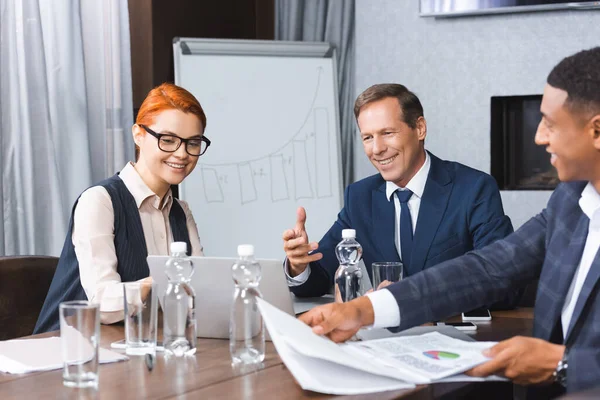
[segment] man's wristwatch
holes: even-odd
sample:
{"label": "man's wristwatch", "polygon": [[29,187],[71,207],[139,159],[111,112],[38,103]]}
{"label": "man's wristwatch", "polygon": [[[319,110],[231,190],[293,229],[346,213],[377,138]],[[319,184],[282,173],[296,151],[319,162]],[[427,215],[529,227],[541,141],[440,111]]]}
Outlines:
{"label": "man's wristwatch", "polygon": [[566,348],[564,354],[562,358],[558,363],[557,367],[553,373],[554,381],[558,383],[564,387],[566,387],[567,383],[567,370],[568,366],[567,355],[567,351]]}

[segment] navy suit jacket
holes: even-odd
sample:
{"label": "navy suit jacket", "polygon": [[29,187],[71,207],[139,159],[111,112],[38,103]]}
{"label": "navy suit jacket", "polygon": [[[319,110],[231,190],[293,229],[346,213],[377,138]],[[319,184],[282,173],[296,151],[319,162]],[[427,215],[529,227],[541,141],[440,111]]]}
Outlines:
{"label": "navy suit jacket", "polygon": [[[504,213],[497,184],[490,175],[455,162],[441,160],[430,153],[431,165],[421,202],[414,235],[411,265],[404,267],[405,277],[461,255],[471,250],[481,248],[513,232],[510,220]],[[342,229],[350,228],[356,230],[357,240],[363,247],[363,260],[371,278],[371,263],[381,261],[400,261],[395,244],[395,210],[393,201],[389,201],[386,196],[386,181],[378,174],[349,185],[345,191],[344,208],[339,212],[337,220],[321,240],[318,249],[323,255],[322,260],[310,264],[311,272],[307,282],[289,289],[298,297],[316,297],[329,293],[333,283],[333,277],[339,265],[335,252],[335,246],[340,242]]]}
{"label": "navy suit jacket", "polygon": [[[507,292],[539,278],[539,282],[534,313],[534,336],[549,341],[555,328],[560,326],[561,313],[568,291],[582,255],[588,232],[589,220],[580,207],[578,201],[587,182],[561,183],[554,192],[544,210],[511,235],[480,250],[474,251],[389,287],[399,304],[401,321],[399,329],[405,329],[429,321],[443,319],[465,309],[475,308],[503,297]],[[567,391],[577,391],[596,386],[600,380],[600,300],[598,283],[600,279],[600,251],[595,257],[578,298],[564,341],[568,351]]]}

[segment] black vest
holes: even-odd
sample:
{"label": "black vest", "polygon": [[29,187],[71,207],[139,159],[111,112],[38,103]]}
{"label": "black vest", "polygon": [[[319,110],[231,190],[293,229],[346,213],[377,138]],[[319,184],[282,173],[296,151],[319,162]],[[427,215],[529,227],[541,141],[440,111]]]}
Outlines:
{"label": "black vest", "polygon": [[[117,259],[117,270],[123,282],[137,281],[149,276],[149,270],[146,259],[148,252],[138,208],[134,198],[117,174],[95,186],[103,186],[110,195],[114,212],[114,242]],[[64,301],[79,300],[88,300],[80,281],[79,266],[72,241],[73,215],[78,202],[78,198],[72,209],[68,231],[55,274],[34,330],[34,334],[42,333],[59,329],[59,304]],[[187,243],[188,255],[191,254],[191,246],[188,233],[185,214],[177,200],[173,199],[169,219],[174,241],[183,241]]]}

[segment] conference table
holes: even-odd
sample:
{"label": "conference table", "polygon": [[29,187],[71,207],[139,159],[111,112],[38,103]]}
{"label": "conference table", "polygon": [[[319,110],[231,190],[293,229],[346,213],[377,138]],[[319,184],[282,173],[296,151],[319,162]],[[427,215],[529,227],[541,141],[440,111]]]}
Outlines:
{"label": "conference table", "polygon": [[[99,365],[99,389],[74,389],[64,387],[62,383],[62,370],[58,370],[17,375],[0,374],[0,399],[52,398],[57,399],[168,399],[172,398],[235,399],[329,399],[337,397],[302,390],[280,359],[272,343],[267,341],[265,361],[260,365],[249,367],[231,365],[228,340],[198,339],[197,352],[195,356],[183,358],[166,358],[158,352],[154,368],[149,372],[144,357],[131,356],[129,361]],[[445,397],[461,397],[476,390],[498,394],[500,390],[511,391],[510,383],[504,382],[482,383],[462,383],[419,385],[413,389],[343,397],[349,399],[433,399]],[[478,323],[478,331],[472,335],[475,339],[485,341],[498,341],[517,335],[532,335],[532,308],[523,308],[511,311],[493,312],[492,322]],[[110,348],[110,343],[122,339],[124,334],[122,325],[101,326],[101,347]],[[58,331],[32,337],[59,336]],[[453,318],[448,321],[461,319]]]}

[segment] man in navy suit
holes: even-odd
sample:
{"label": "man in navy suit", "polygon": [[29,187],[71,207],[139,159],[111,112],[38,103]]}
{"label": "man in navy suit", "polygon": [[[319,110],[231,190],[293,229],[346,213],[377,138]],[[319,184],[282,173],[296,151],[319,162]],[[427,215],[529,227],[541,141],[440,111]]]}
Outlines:
{"label": "man in navy suit", "polygon": [[[513,232],[510,220],[504,213],[498,188],[494,179],[489,175],[455,162],[441,160],[424,149],[427,128],[422,106],[417,96],[401,84],[379,84],[366,89],[356,100],[354,110],[366,154],[379,173],[348,186],[345,192],[344,205],[336,221],[319,243],[309,243],[305,228],[306,214],[303,208],[298,209],[296,228],[283,233],[287,261],[286,270],[291,291],[301,297],[316,297],[328,293],[333,284],[333,277],[339,264],[334,252],[335,246],[341,239],[341,229],[351,228],[357,231],[357,241],[363,246],[363,257],[368,273],[372,277],[371,264],[378,261],[403,261],[405,276],[410,276],[442,262],[462,255],[471,250],[481,248]],[[495,307],[506,308],[516,305],[519,293],[514,293]]]}
{"label": "man in navy suit", "polygon": [[460,311],[501,298],[505,293],[540,278],[534,313],[534,338],[516,337],[499,343],[487,352],[491,360],[471,370],[471,375],[480,376],[502,374],[520,384],[552,383],[550,385],[533,387],[529,390],[544,399],[561,393],[564,387],[570,392],[586,389],[600,384],[600,212],[600,68],[600,46],[565,58],[549,74],[541,105],[542,118],[535,137],[536,143],[545,147],[562,183],[555,190],[545,209],[526,223],[513,234],[486,247],[440,265],[408,279],[350,302],[317,308],[301,317],[317,334],[326,334],[336,341],[347,340],[360,326],[371,325],[404,329],[429,321],[443,319]]}

